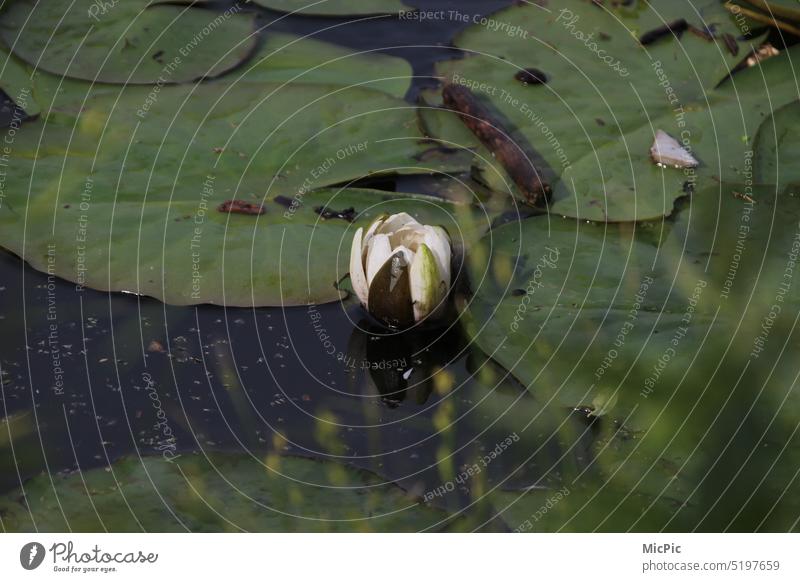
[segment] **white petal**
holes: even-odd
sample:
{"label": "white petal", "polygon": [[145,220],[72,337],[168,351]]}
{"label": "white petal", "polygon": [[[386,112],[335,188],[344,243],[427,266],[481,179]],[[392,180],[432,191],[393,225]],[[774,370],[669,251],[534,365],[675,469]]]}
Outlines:
{"label": "white petal", "polygon": [[398,252],[402,252],[404,256],[406,262],[409,266],[413,263],[415,256],[415,252],[411,250],[407,247],[403,245],[399,245],[401,246],[394,247],[392,251],[393,256]]}
{"label": "white petal", "polygon": [[382,234],[377,234],[370,240],[367,253],[366,266],[366,272],[368,285],[371,285],[373,279],[385,262],[392,256],[392,251],[388,235]]}
{"label": "white petal", "polygon": [[426,245],[422,243],[411,266],[410,277],[411,296],[413,303],[415,321],[419,322],[434,311],[444,297],[440,283],[441,277],[435,256]]}
{"label": "white petal", "polygon": [[363,306],[367,307],[369,288],[364,270],[363,261],[362,243],[363,235],[363,228],[359,228],[356,232],[351,246],[350,267],[350,277],[352,286]]}
{"label": "white petal", "polygon": [[692,168],[698,166],[699,162],[684,148],[680,145],[678,141],[662,130],[658,130],[653,144],[650,151],[652,159],[657,163],[677,168]]}
{"label": "white petal", "polygon": [[449,290],[451,283],[451,261],[452,251],[449,237],[445,231],[440,227],[425,226],[425,244],[431,251],[435,257],[441,278],[445,285],[445,288]]}
{"label": "white petal", "polygon": [[393,247],[404,246],[408,247],[412,251],[416,252],[418,245],[424,242],[426,230],[420,225],[409,225],[403,227],[392,233],[388,233],[390,237],[390,241]]}
{"label": "white petal", "polygon": [[405,212],[395,214],[388,217],[379,228],[377,232],[384,234],[390,234],[407,225],[419,225],[418,221]]}
{"label": "white petal", "polygon": [[377,230],[381,226],[387,217],[384,215],[374,220],[368,228],[366,233],[363,238],[362,243],[362,251],[366,251],[368,247],[370,241]]}

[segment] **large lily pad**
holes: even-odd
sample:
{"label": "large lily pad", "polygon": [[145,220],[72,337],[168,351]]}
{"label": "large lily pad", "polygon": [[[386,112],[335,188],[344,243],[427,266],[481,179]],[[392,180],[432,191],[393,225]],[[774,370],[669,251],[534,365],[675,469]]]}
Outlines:
{"label": "large lily pad", "polygon": [[233,78],[249,81],[280,83],[319,83],[331,85],[355,85],[383,91],[399,98],[405,96],[414,74],[410,63],[404,59],[390,56],[373,51],[362,53],[323,41],[270,31],[266,33],[265,41],[256,54],[242,67],[240,75],[234,73],[228,81],[232,82]]}
{"label": "large lily pad", "polygon": [[757,135],[754,165],[754,177],[756,182],[766,184],[777,184],[782,188],[788,188],[796,195],[800,189],[800,166],[796,163],[800,154],[800,102],[796,101],[774,112],[762,125]]}
{"label": "large lily pad", "polygon": [[5,47],[0,44],[0,86],[10,99],[29,116],[34,116],[38,114],[40,109],[32,95],[33,85],[31,78],[31,73],[26,66],[9,53]]}
{"label": "large lily pad", "polygon": [[[635,529],[651,531],[663,529],[680,507],[686,506],[692,482],[684,473],[677,476],[674,447],[668,455],[650,450],[653,439],[644,440],[624,431],[616,431],[611,422],[589,421],[582,431],[568,424],[555,430],[551,435],[570,438],[569,456],[549,467],[550,473],[526,491],[496,488],[487,495],[497,513],[513,531],[522,532],[592,531],[596,530],[617,532]],[[691,505],[692,515],[696,520],[697,512],[695,506]],[[692,529],[685,521],[680,526]],[[643,524],[641,518],[645,513],[647,518]]]}
{"label": "large lily pad", "polygon": [[[539,468],[547,473],[527,490],[498,487],[487,494],[502,519],[515,531],[676,531],[797,531],[800,508],[796,473],[799,438],[796,429],[798,400],[792,385],[798,369],[790,350],[797,350],[795,341],[786,347],[787,326],[783,324],[763,363],[755,360],[741,347],[755,337],[746,333],[726,347],[715,332],[693,361],[681,356],[649,398],[638,398],[635,416],[627,417],[627,411],[617,410],[599,419],[587,416],[582,431],[565,423],[550,432],[535,432],[538,442],[531,443],[531,451],[546,450],[541,435],[549,436],[549,441],[564,442],[561,458]],[[634,386],[643,376],[633,370],[628,379]],[[631,431],[625,423],[633,420],[639,427]],[[586,415],[585,408],[573,414]]]}
{"label": "large lily pad", "polygon": [[[491,103],[516,138],[525,138],[543,159],[542,169],[551,173],[555,195],[550,210],[561,215],[610,222],[652,219],[671,214],[675,199],[718,180],[741,180],[758,126],[771,111],[797,98],[797,90],[791,73],[791,56],[798,57],[796,50],[727,79],[731,70],[750,49],[751,41],[743,40],[733,18],[718,2],[663,1],[601,4],[574,0],[543,8],[534,4],[513,7],[494,15],[495,26],[474,25],[457,38],[456,45],[469,53],[465,58],[441,63],[438,70],[444,81],[467,84],[479,98]],[[657,130],[665,131],[683,143],[701,163],[697,170],[658,167],[649,154]],[[547,83],[522,82],[516,77],[527,68],[535,68],[547,79]],[[452,134],[447,129],[447,122],[440,120],[426,125],[447,140]],[[679,39],[669,32],[659,35],[655,32],[666,22],[672,22]],[[458,123],[454,114],[449,114],[451,127]],[[713,25],[713,39],[704,28]]]}
{"label": "large lily pad", "polygon": [[[401,99],[410,87],[413,74],[412,67],[406,60],[375,52],[359,52],[319,40],[282,33],[269,31],[259,49],[236,71],[218,81],[229,84],[245,81],[267,83],[307,83],[348,86],[356,86],[383,91]],[[89,88],[85,83],[68,78],[56,79],[48,75],[38,74],[31,65],[26,64],[10,54],[0,44],[0,57],[6,65],[0,73],[0,85],[10,96],[16,96],[24,89],[32,90],[46,106],[53,102],[55,94],[59,93],[59,101],[68,98],[64,93],[72,93],[71,99],[81,100],[90,91],[95,94],[117,90],[97,84]],[[39,113],[39,106],[31,99],[25,110],[30,116]],[[163,78],[163,84],[170,84],[174,79]],[[158,86],[152,91],[156,94],[161,91]]]}
{"label": "large lily pad", "polygon": [[302,458],[270,456],[263,462],[241,454],[214,455],[207,457],[191,456],[170,460],[151,457],[122,459],[109,467],[52,476],[43,475],[26,483],[23,491],[15,492],[0,500],[0,514],[5,531],[27,532],[178,531],[210,532],[231,531],[283,532],[384,531],[415,531],[436,525],[447,517],[441,512],[421,505],[396,485],[382,483],[375,475],[341,465]]}
{"label": "large lily pad", "polygon": [[[0,210],[0,243],[37,267],[89,287],[147,294],[175,304],[214,302],[232,305],[289,305],[326,302],[341,297],[333,285],[346,271],[351,224],[340,218],[323,219],[315,209],[328,205],[335,212],[354,207],[360,222],[387,210],[407,209],[427,221],[451,225],[451,204],[427,197],[409,201],[407,195],[361,190],[310,193],[317,189],[379,173],[435,172],[464,162],[425,156],[431,145],[421,142],[413,107],[384,93],[357,87],[241,82],[231,86],[216,83],[165,87],[155,94],[145,87],[86,86],[74,81],[65,85],[47,75],[38,76],[36,90],[40,102],[52,104],[46,117],[26,124],[17,132],[5,185],[6,197]],[[264,215],[231,215],[216,210],[226,200],[240,200],[264,206]]]}
{"label": "large lily pad", "polygon": [[[760,419],[747,422],[746,435],[737,434],[736,428],[747,415],[755,390],[736,393],[739,402],[717,420],[713,416],[719,411],[712,407],[705,408],[706,413],[689,414],[688,424],[676,406],[665,410],[660,421],[649,430],[632,433],[609,422],[592,421],[570,449],[577,462],[562,461],[553,467],[550,475],[528,491],[494,489],[488,495],[496,512],[514,532],[628,532],[676,532],[697,531],[778,532],[797,531],[798,501],[794,473],[797,439],[787,427],[771,427]],[[760,402],[759,406],[787,420],[792,416],[788,411],[782,412],[777,400],[770,403]],[[780,382],[771,382],[768,389],[782,392]],[[706,422],[699,431],[696,424]],[[742,413],[737,420],[733,412]]]}
{"label": "large lily pad", "polygon": [[[797,344],[791,333],[794,316],[800,308],[800,288],[792,282],[785,289],[780,286],[796,258],[800,204],[791,196],[776,197],[773,189],[759,191],[754,204],[746,199],[746,185],[729,185],[696,194],[692,205],[682,211],[677,221],[627,227],[541,217],[493,230],[471,256],[471,281],[477,292],[466,315],[474,340],[544,401],[598,409],[613,398],[615,416],[627,419],[633,428],[648,426],[680,390],[680,407],[694,403],[692,390],[715,373],[712,365],[724,360],[726,377],[734,376],[740,369],[781,356],[784,343]],[[768,328],[770,353],[763,355],[762,326]],[[690,386],[680,384],[689,369],[697,372]],[[711,339],[728,338],[725,343]]]}
{"label": "large lily pad", "polygon": [[400,0],[253,0],[254,3],[276,11],[289,12],[309,16],[359,16],[385,14],[394,14],[408,10],[410,8]]}
{"label": "large lily pad", "polygon": [[127,0],[115,3],[100,3],[93,0],[51,0],[45,3],[34,0],[14,0],[5,3],[0,18],[0,36],[16,55],[37,68],[54,73],[99,82],[138,83],[176,83],[218,76],[234,68],[250,55],[256,45],[255,16],[235,8],[220,12],[186,4],[160,4],[145,0]]}
{"label": "large lily pad", "polygon": [[475,342],[525,384],[539,406],[520,410],[521,419],[511,429],[538,421],[542,409],[573,409],[587,420],[584,438],[571,437],[561,427],[533,433],[572,444],[562,460],[539,469],[547,474],[529,491],[490,490],[488,496],[509,526],[520,531],[689,531],[786,531],[797,527],[797,415],[800,399],[796,389],[797,315],[800,310],[800,291],[795,278],[800,249],[800,204],[795,197],[747,183],[729,184],[696,193],[690,205],[684,204],[675,219],[652,224],[616,225],[539,217],[494,229],[474,251],[469,265],[476,294],[465,316]]}
{"label": "large lily pad", "polygon": [[[493,506],[485,512],[501,519],[514,531],[530,532],[579,531],[786,531],[797,527],[800,504],[795,476],[800,439],[796,430],[799,401],[792,383],[798,368],[789,346],[780,359],[784,337],[776,338],[766,362],[750,362],[746,375],[740,375],[746,359],[739,351],[726,356],[726,345],[716,337],[715,350],[705,345],[695,362],[672,362],[677,369],[647,398],[638,398],[635,416],[614,403],[613,389],[593,396],[596,405],[604,395],[605,411],[590,402],[574,410],[553,396],[545,378],[529,395],[493,390],[490,397],[470,400],[476,416],[459,420],[492,431],[487,443],[511,433],[520,440],[506,450],[499,461],[505,466],[483,487],[471,488],[471,507]],[[629,377],[633,386],[642,379],[635,371]],[[533,349],[527,357],[544,362]],[[549,382],[555,386],[560,379],[553,373]],[[577,378],[592,374],[575,369]]]}

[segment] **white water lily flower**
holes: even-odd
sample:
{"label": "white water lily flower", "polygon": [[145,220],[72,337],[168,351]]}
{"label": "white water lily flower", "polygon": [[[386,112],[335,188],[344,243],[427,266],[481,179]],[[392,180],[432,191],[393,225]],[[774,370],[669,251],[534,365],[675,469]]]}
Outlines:
{"label": "white water lily flower", "polygon": [[350,273],[353,288],[362,304],[372,315],[387,326],[395,328],[405,328],[432,316],[436,317],[443,312],[451,284],[451,245],[449,237],[443,228],[421,224],[405,212],[377,219],[366,231],[360,227],[355,234],[351,248]]}

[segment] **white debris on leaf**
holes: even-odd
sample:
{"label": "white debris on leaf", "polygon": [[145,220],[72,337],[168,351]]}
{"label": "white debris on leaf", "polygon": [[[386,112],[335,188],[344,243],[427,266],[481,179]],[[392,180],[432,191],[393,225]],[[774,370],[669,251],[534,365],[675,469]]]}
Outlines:
{"label": "white debris on leaf", "polygon": [[684,148],[680,145],[678,141],[662,130],[658,130],[653,144],[650,151],[653,161],[660,165],[678,168],[693,168],[698,166],[699,162]]}
{"label": "white debris on leaf", "polygon": [[780,54],[780,51],[770,44],[766,43],[755,51],[747,58],[746,63],[748,67],[752,67],[767,59],[771,58]]}

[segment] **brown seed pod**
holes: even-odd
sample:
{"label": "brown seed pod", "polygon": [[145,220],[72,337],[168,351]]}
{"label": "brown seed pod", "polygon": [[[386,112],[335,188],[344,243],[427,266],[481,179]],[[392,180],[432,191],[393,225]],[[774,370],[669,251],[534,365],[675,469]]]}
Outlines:
{"label": "brown seed pod", "polygon": [[445,106],[457,112],[465,125],[492,153],[520,190],[528,203],[534,206],[545,206],[552,190],[544,177],[543,168],[537,168],[533,160],[539,157],[530,145],[510,138],[510,132],[469,89],[461,85],[447,84],[443,90],[443,98]]}

